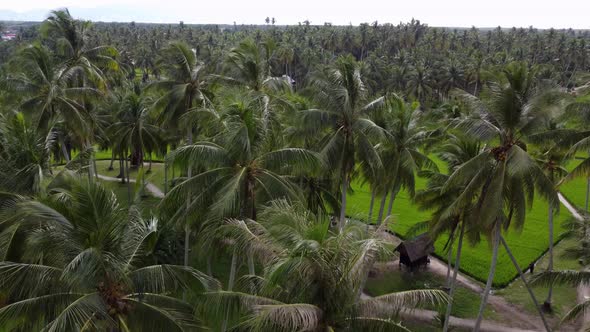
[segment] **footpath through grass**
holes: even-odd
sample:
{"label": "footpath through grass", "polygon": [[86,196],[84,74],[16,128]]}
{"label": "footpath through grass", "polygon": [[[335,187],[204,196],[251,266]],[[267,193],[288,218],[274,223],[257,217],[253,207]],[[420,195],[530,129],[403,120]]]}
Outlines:
{"label": "footpath through grass", "polygon": [[[525,225],[520,233],[511,228],[504,235],[521,268],[524,269],[543,255],[548,249],[548,204],[540,199],[536,199],[531,210],[527,212]],[[430,217],[430,211],[419,211],[418,207],[412,202],[407,193],[402,191],[398,195],[394,203],[393,210],[394,219],[389,228],[400,236],[405,237],[409,229],[418,222],[427,221]],[[461,260],[461,271],[466,274],[478,280],[483,281],[487,280],[491,257],[491,247],[485,238],[480,243],[472,247],[464,246]],[[357,180],[352,183],[353,192],[348,199],[347,214],[356,219],[366,221],[368,214],[371,196],[369,187]],[[505,287],[517,276],[517,272],[505,250],[500,248],[494,283],[494,287]],[[580,185],[586,179],[579,179],[565,184],[562,189],[564,195],[575,202],[581,200],[578,196],[580,191],[585,191],[585,187]],[[557,242],[563,230],[562,225],[571,215],[565,207],[561,206],[559,213],[555,218],[555,241]],[[443,249],[448,237],[444,235],[435,242],[435,254],[446,261],[446,254]],[[416,184],[416,190],[426,187],[426,180],[417,177]],[[378,212],[380,196],[376,200],[374,216]],[[435,160],[442,170],[445,166],[441,161]],[[570,194],[576,197],[574,199],[570,198]]]}

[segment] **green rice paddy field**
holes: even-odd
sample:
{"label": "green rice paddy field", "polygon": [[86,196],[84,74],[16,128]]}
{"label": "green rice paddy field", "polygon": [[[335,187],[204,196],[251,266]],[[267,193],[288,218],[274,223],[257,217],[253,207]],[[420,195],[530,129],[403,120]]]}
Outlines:
{"label": "green rice paddy field", "polygon": [[[532,262],[538,260],[546,251],[548,247],[548,230],[547,223],[548,205],[538,198],[534,203],[533,207],[527,214],[526,222],[521,232],[510,228],[504,235],[520,266],[524,269]],[[430,211],[420,211],[413,203],[406,192],[401,191],[398,195],[394,204],[393,211],[394,218],[389,226],[391,230],[402,237],[406,236],[409,229],[418,222],[429,220]],[[464,246],[461,268],[462,272],[480,281],[485,281],[488,275],[491,258],[491,249],[485,238],[482,242],[473,247]],[[347,214],[351,217],[360,220],[366,221],[370,202],[370,193],[368,185],[363,185],[359,179],[352,182],[353,191],[348,198]],[[517,275],[516,270],[505,251],[501,248],[499,254],[497,269],[494,281],[494,287],[503,287],[510,283]],[[560,189],[564,196],[571,202],[582,208],[585,200],[586,178],[578,178],[563,185]],[[162,164],[154,163],[152,173],[145,178],[159,187],[164,188],[164,177]],[[563,230],[561,226],[571,215],[563,205],[555,219],[556,230],[555,241],[559,241]],[[446,255],[443,248],[447,238],[442,236],[435,244],[436,255],[444,259]],[[98,161],[99,173],[115,177],[117,171],[106,172],[108,161]],[[423,188],[426,184],[426,179],[416,178],[416,190]],[[440,161],[435,160],[442,170],[445,164]],[[375,202],[375,210],[378,209],[379,197]]]}
{"label": "green rice paddy field", "polygon": [[[526,268],[530,263],[539,259],[548,250],[548,206],[546,202],[536,199],[531,210],[527,212],[526,222],[521,232],[509,229],[504,235],[521,268]],[[429,211],[420,211],[413,203],[406,192],[400,192],[395,200],[392,214],[395,216],[388,227],[401,237],[405,237],[410,227],[419,222],[428,220],[430,215]],[[491,248],[485,238],[482,242],[473,247],[464,246],[461,261],[461,271],[478,280],[483,281],[487,280],[491,257]],[[357,180],[352,183],[353,192],[348,199],[347,214],[356,219],[366,221],[368,214],[371,196],[368,185],[363,185]],[[494,280],[494,287],[503,287],[508,284],[517,276],[517,272],[505,250],[500,248],[496,273]],[[564,184],[560,190],[568,200],[579,207],[583,207],[586,187],[586,179],[580,178]],[[555,219],[555,238],[556,242],[560,240],[560,235],[563,231],[562,223],[572,216],[562,204],[560,210]],[[436,241],[435,245],[436,255],[445,260],[446,255],[443,249],[448,237],[443,236]],[[416,191],[426,185],[426,179],[416,178]],[[445,166],[442,162],[437,161],[441,169]],[[376,210],[378,210],[379,197],[376,201]]]}

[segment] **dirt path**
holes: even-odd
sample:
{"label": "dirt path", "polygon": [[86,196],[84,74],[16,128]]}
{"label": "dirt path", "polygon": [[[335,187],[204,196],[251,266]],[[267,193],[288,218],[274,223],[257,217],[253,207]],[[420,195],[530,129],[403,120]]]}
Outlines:
{"label": "dirt path", "polygon": [[[165,196],[163,192],[156,186],[150,182],[146,181],[145,187],[147,191],[149,191],[154,197],[158,198],[162,198]],[[110,177],[102,175],[99,174],[98,177],[99,179],[112,182],[118,181],[122,181],[121,180],[120,178]],[[130,179],[130,182],[135,183],[135,179]]]}
{"label": "dirt path", "polygon": [[[525,329],[512,327],[500,324],[494,321],[484,320],[481,324],[480,331],[485,332],[536,332],[540,330]],[[434,311],[417,309],[409,311],[402,311],[402,315],[410,319],[427,323],[435,320],[438,314]],[[475,319],[465,319],[451,316],[449,320],[449,327],[458,328],[464,330],[471,330],[475,325]]]}
{"label": "dirt path", "polygon": [[[526,310],[508,302],[503,297],[491,294],[488,299],[488,305],[492,307],[499,315],[502,318],[504,325],[499,325],[489,321],[487,322],[491,327],[485,331],[509,331],[506,326],[510,326],[516,330],[525,331],[544,331],[544,327],[539,316],[530,314]],[[459,272],[456,278],[460,285],[477,293],[481,293],[483,290],[482,284]],[[429,266],[427,271],[434,273],[446,278],[447,274],[447,264],[435,257],[431,257]],[[380,237],[397,245],[402,240],[387,232],[381,232]],[[476,322],[473,320],[456,318],[457,324],[470,324]],[[397,260],[386,263],[387,268],[397,269],[399,265]],[[469,325],[467,328],[473,327],[473,325]]]}
{"label": "dirt path", "polygon": [[[409,320],[416,322],[421,322],[426,324],[430,324],[437,321],[438,313],[435,311],[420,309],[408,309],[401,311],[401,316]],[[504,325],[494,321],[484,320],[481,325],[481,332],[535,332],[540,330],[534,329],[515,327]],[[451,316],[449,322],[449,326],[452,328],[457,328],[467,330],[472,329],[475,325],[475,319],[468,319]],[[362,300],[370,299],[372,297],[364,293],[360,296]]]}

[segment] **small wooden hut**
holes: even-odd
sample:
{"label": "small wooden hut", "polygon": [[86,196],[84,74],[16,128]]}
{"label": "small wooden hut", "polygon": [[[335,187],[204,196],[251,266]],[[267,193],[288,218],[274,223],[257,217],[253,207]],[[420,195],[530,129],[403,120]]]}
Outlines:
{"label": "small wooden hut", "polygon": [[430,261],[428,256],[434,252],[434,248],[433,243],[427,233],[424,233],[412,239],[403,242],[397,246],[395,250],[399,252],[400,256],[399,265],[404,265],[411,269],[422,267],[427,265]]}

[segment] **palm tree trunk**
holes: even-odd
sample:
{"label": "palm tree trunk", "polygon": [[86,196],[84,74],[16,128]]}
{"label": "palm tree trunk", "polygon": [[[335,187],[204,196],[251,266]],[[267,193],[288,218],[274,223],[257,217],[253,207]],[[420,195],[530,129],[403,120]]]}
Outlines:
{"label": "palm tree trunk", "polygon": [[[125,172],[127,180],[127,184],[128,200],[129,205],[133,204],[132,203],[132,191],[130,179],[129,168],[129,161],[127,157],[125,156],[124,160],[125,166]],[[128,154],[126,153],[125,153],[126,155]]]}
{"label": "palm tree trunk", "polygon": [[494,229],[493,240],[493,250],[491,263],[488,277],[485,288],[483,292],[478,314],[475,326],[473,332],[479,332],[484,312],[491,289],[495,273],[497,262],[498,253],[500,238],[500,233],[501,227],[500,222],[496,219],[496,224]]}
{"label": "palm tree trunk", "polygon": [[209,254],[206,259],[206,267],[207,275],[211,277],[213,276],[212,269],[212,256]]}
{"label": "palm tree trunk", "polygon": [[255,269],[254,258],[252,253],[250,251],[247,255],[247,260],[249,272],[250,275],[256,275]]}
{"label": "palm tree trunk", "polygon": [[98,168],[96,162],[96,158],[93,157],[92,160],[94,172],[94,174],[97,181],[99,179],[98,174]]}
{"label": "palm tree trunk", "polygon": [[[232,258],[230,268],[230,273],[228,282],[227,291],[230,292],[234,289],[233,288],[235,281],[237,266],[237,249],[234,249],[232,254]],[[227,330],[227,326],[229,318],[229,310],[226,314],[221,327],[221,331],[224,332]]]}
{"label": "palm tree trunk", "polygon": [[119,158],[119,175],[116,177],[121,178],[121,183],[123,183],[124,184],[126,182],[125,175],[124,158],[123,160],[122,154]]}
{"label": "palm tree trunk", "polygon": [[108,170],[111,171],[114,169],[114,161],[116,157],[116,155],[114,151],[115,150],[112,150],[112,154],[110,164]]}
{"label": "palm tree trunk", "polygon": [[[190,243],[189,233],[188,220],[186,220],[187,223],[185,227],[185,237],[184,260],[184,266],[188,266],[189,247]],[[190,146],[192,143],[193,138],[192,134],[192,130],[190,127],[187,131],[187,142]],[[190,194],[191,196],[190,190],[187,197],[186,209],[187,207],[187,216],[191,203]],[[192,176],[192,167],[189,166],[187,170],[187,179],[190,179]]]}
{"label": "palm tree trunk", "polygon": [[146,189],[145,175],[144,164],[143,161],[140,165],[141,175],[141,193],[143,197],[148,197]]}
{"label": "palm tree trunk", "polygon": [[531,297],[540,316],[547,332],[550,332],[551,330],[539,305],[537,300],[524,275],[516,260],[506,242],[500,234],[500,239],[513,264],[517,270],[520,277],[528,292]]}
{"label": "palm tree trunk", "polygon": [[92,164],[91,160],[88,160],[87,168],[88,182],[91,183],[93,178],[92,173]]}
{"label": "palm tree trunk", "polygon": [[[547,269],[547,272],[552,272],[553,268],[553,251],[554,231],[553,218],[554,220],[553,213],[553,205],[549,204],[549,243],[549,247],[548,251],[549,261]],[[550,283],[549,286],[547,297],[543,305],[543,306],[547,311],[551,311],[552,294],[553,288],[553,283]]]}
{"label": "palm tree trunk", "polygon": [[447,306],[444,323],[443,332],[447,332],[449,328],[449,323],[450,317],[452,310],[453,299],[457,284],[457,281],[456,281],[460,264],[460,262],[464,232],[464,222],[462,222],[458,241],[458,245],[456,255],[455,262],[452,279],[450,285],[450,289],[449,294],[450,300]]}
{"label": "palm tree trunk", "polygon": [[344,227],[345,223],[346,211],[346,201],[347,197],[348,181],[348,174],[345,173],[347,172],[343,172],[342,185],[341,192],[342,190],[341,197],[341,206],[339,219],[339,223],[338,227],[341,232]]}
{"label": "palm tree trunk", "polygon": [[70,157],[68,152],[67,149],[66,145],[62,137],[60,135],[59,141],[59,145],[60,143],[62,153],[65,159],[66,163],[69,163],[70,161]]}
{"label": "palm tree trunk", "polygon": [[237,266],[237,258],[238,252],[237,254],[237,249],[234,249],[232,254],[232,258],[230,268],[230,273],[228,282],[227,291],[232,291],[235,281]]}
{"label": "palm tree trunk", "polygon": [[450,287],[450,283],[451,281],[450,277],[451,275],[451,271],[453,248],[453,243],[451,240],[449,243],[449,247],[447,257],[447,266],[446,283],[446,287]]}
{"label": "palm tree trunk", "polygon": [[189,262],[189,258],[190,236],[190,229],[188,225],[189,224],[185,225],[185,236],[184,259],[184,266],[188,266]]}
{"label": "palm tree trunk", "polygon": [[376,190],[374,188],[371,193],[370,207],[369,208],[367,224],[371,224],[372,220],[372,216],[373,212],[375,198],[376,194]]}
{"label": "palm tree trunk", "polygon": [[379,225],[381,225],[383,218],[384,211],[386,199],[387,197],[387,193],[385,193],[381,199],[380,206],[377,223]]}
{"label": "palm tree trunk", "polygon": [[168,184],[168,164],[165,160],[164,162],[164,194],[167,194]]}
{"label": "palm tree trunk", "polygon": [[388,204],[388,208],[386,216],[386,218],[390,216],[392,211],[393,204],[397,194],[399,191],[399,187],[396,185],[394,185],[394,188],[392,188],[390,199]]}
{"label": "palm tree trunk", "polygon": [[92,144],[91,146],[90,141],[86,141],[86,149],[90,151],[91,151],[90,154],[88,162],[88,170],[89,182],[92,182],[92,178],[94,174],[93,175],[94,171],[93,169],[94,167],[94,153],[89,149],[92,149]]}

